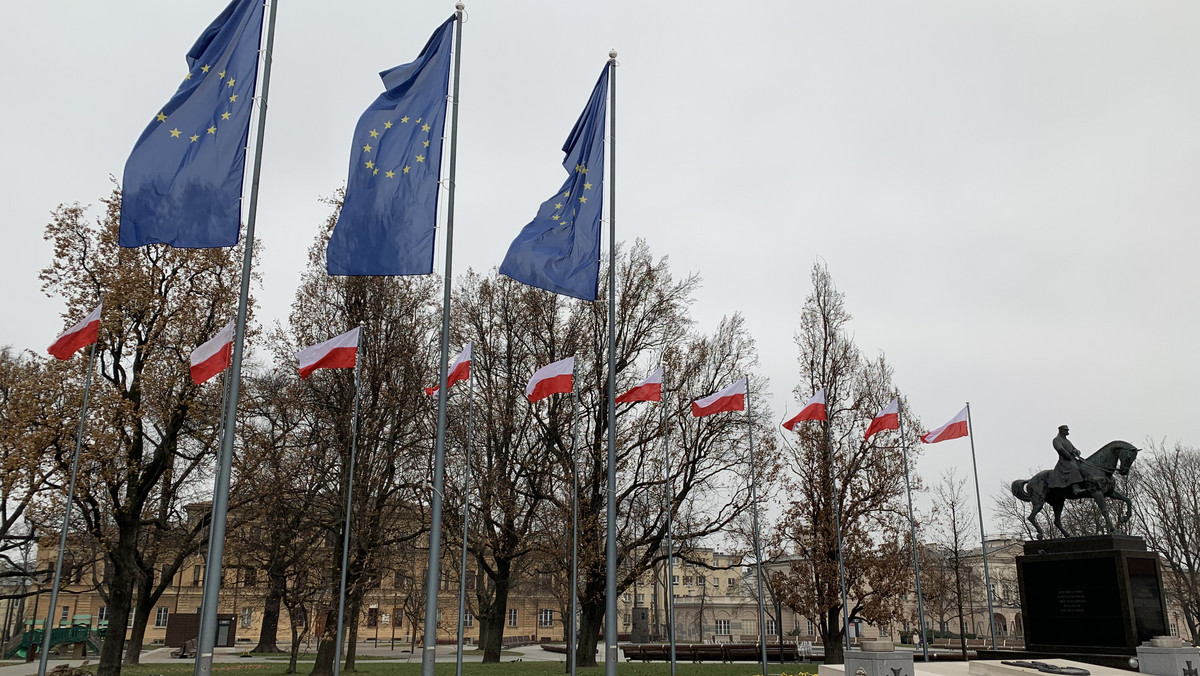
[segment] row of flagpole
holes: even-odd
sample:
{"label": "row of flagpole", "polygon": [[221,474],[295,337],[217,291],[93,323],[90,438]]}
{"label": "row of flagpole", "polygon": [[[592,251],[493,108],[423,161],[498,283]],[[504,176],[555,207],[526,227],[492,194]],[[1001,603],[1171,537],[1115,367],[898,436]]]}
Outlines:
{"label": "row of flagpole", "polygon": [[[264,0],[233,0],[189,54],[189,76],[137,142],[124,173],[125,200],[122,203],[120,243],[122,246],[143,246],[157,241],[177,246],[214,247],[236,244],[240,222],[240,200],[217,200],[218,190],[227,188],[229,181],[207,193],[193,190],[207,203],[238,204],[231,216],[217,209],[191,209],[187,199],[171,201],[168,187],[197,166],[193,173],[212,169],[195,159],[238,145],[238,124],[249,130],[250,110],[237,109],[233,132],[218,135],[215,121],[205,134],[189,137],[194,145],[202,138],[213,146],[184,147],[179,126],[215,120],[221,109],[234,109],[248,77],[250,98],[260,75],[254,160],[250,184],[238,306],[226,352],[230,371],[226,376],[227,395],[223,397],[221,452],[218,455],[195,676],[206,676],[211,670],[233,444],[234,442],[277,2],[271,2],[268,21],[263,21]],[[431,232],[436,220],[436,190],[430,216],[428,198],[416,197],[415,188],[388,187],[376,179],[384,162],[376,162],[385,152],[419,147],[420,134],[443,134],[445,103],[451,107],[441,350],[438,381],[448,386],[450,297],[452,276],[456,151],[463,5],[457,3],[455,14],[439,28],[416,61],[380,74],[388,91],[415,92],[399,98],[382,95],[360,118],[355,144],[360,137],[367,140],[362,154],[351,156],[351,172],[345,201],[326,254],[329,274],[427,274],[432,272],[432,236],[402,233],[387,240],[415,245],[417,264],[389,249],[382,253],[371,251],[380,226],[360,205],[379,201],[379,191],[392,190],[386,196],[428,219]],[[590,100],[564,148],[564,167],[570,176],[559,194],[545,202],[534,220],[522,230],[507,253],[499,271],[523,283],[589,301],[598,300],[599,239],[603,197],[598,190],[592,204],[587,204],[587,191],[601,187],[604,176],[604,104],[608,109],[608,221],[609,221],[605,664],[607,676],[616,676],[616,522],[615,427],[616,390],[615,345],[615,232],[616,51],[611,52]],[[439,387],[433,480],[430,494],[432,520],[428,566],[422,674],[432,675],[436,647],[437,586],[440,566],[441,514],[445,466],[446,387]],[[757,523],[758,499],[757,472],[751,471],[750,489],[754,508],[756,566],[761,587],[761,550]],[[453,93],[445,96],[439,110],[437,91],[446,92],[450,63],[444,50],[453,23]],[[361,336],[355,334],[355,392],[356,390],[349,483],[353,483],[357,428],[357,347]],[[836,515],[844,626],[849,627],[843,561],[841,560],[841,514]],[[226,152],[222,157],[233,156],[227,175],[236,177],[240,199],[244,154]],[[422,142],[431,162],[423,166],[437,165],[433,178],[440,181],[440,145],[431,147],[429,139]],[[77,465],[92,369],[90,358],[74,464]],[[588,261],[569,275],[560,274],[550,261]],[[401,104],[428,111],[410,125],[408,115],[394,119]],[[348,486],[343,549],[350,539],[352,485]],[[838,490],[833,470],[833,449],[826,420],[826,444],[837,509]],[[562,254],[544,254],[545,244],[558,236]],[[761,589],[759,594],[760,641],[763,643],[763,666],[766,671]],[[69,490],[63,529],[59,539],[65,538],[74,490]],[[159,187],[164,196],[158,204],[139,197]],[[396,120],[407,128],[397,145],[391,141]],[[340,661],[342,612],[339,612],[338,647],[335,649],[335,664]],[[697,414],[697,404],[722,394],[693,402],[693,415],[741,409],[721,409]],[[342,565],[341,607],[344,604],[346,561]],[[589,168],[600,170],[594,185],[586,176]],[[667,479],[667,519],[671,511],[669,474]],[[464,504],[464,565],[468,513]],[[914,568],[919,567],[913,521]],[[206,174],[214,186],[226,175],[215,172],[215,178]],[[668,524],[668,567],[671,567],[670,525]],[[985,548],[985,577],[988,577],[989,612],[992,610]],[[259,49],[264,23],[266,27],[265,49]],[[51,599],[59,589],[57,567]],[[89,327],[99,325],[99,306]],[[45,649],[38,674],[45,674]],[[168,137],[167,118],[176,118]],[[741,397],[747,396],[745,379],[741,383]],[[395,171],[385,171],[386,179],[394,179]],[[562,226],[574,226],[564,238]],[[380,260],[392,252],[396,260]],[[415,162],[422,163],[426,158],[419,154]],[[572,667],[576,661],[572,640]],[[220,119],[231,120],[228,110]],[[408,175],[411,167],[405,166],[402,174]],[[572,610],[572,634],[576,611]],[[206,220],[191,213],[204,213]],[[541,249],[529,245],[536,240]],[[753,454],[753,435],[749,434]]]}

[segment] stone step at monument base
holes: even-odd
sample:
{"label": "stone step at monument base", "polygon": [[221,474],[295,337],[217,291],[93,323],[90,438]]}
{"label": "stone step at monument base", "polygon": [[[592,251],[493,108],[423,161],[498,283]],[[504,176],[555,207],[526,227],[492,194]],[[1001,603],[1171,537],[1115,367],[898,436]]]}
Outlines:
{"label": "stone step at monument base", "polygon": [[996,661],[1012,661],[1017,660],[1026,661],[1035,660],[1055,664],[1057,660],[1067,660],[1119,670],[1126,672],[1137,671],[1136,661],[1130,662],[1134,655],[1127,654],[1092,652],[1087,653],[1077,652],[1016,651],[1012,650],[997,651],[980,649],[977,653],[979,660]]}
{"label": "stone step at monument base", "polygon": [[[892,673],[882,674],[878,676],[1046,676],[1044,672],[1035,669],[1002,664],[1002,660],[973,660],[969,662],[946,662],[914,663],[911,672],[903,671],[898,674]],[[1060,667],[1070,667],[1087,670],[1091,676],[1129,676],[1128,663],[1126,669],[1121,669],[1056,657],[1036,660]],[[853,672],[847,675],[844,665],[819,665],[818,676],[854,676]],[[1014,661],[1006,657],[1005,661]],[[873,673],[866,676],[877,676]]]}

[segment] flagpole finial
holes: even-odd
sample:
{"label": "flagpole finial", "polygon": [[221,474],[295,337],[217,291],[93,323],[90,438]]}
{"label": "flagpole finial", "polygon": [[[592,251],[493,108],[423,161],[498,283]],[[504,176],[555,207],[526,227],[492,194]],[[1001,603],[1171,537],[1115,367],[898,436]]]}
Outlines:
{"label": "flagpole finial", "polygon": [[615,49],[615,48],[610,50],[609,55],[610,61],[615,61],[617,57],[617,53]]}
{"label": "flagpole finial", "polygon": [[456,11],[460,12],[464,11],[465,7],[464,3],[460,2],[455,4],[455,8],[456,6]]}

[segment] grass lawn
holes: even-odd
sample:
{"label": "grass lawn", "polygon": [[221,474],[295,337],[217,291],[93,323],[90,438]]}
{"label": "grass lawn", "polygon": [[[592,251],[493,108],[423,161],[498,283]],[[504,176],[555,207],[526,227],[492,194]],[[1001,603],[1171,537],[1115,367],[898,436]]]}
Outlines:
{"label": "grass lawn", "polygon": [[[564,664],[552,662],[506,662],[499,664],[464,663],[464,676],[561,676],[564,672]],[[760,676],[760,669],[755,664],[702,664],[680,663],[676,671],[683,676]],[[282,676],[286,665],[257,663],[235,664],[218,663],[213,665],[213,676]],[[179,664],[150,664],[122,668],[122,676],[188,676],[193,673],[193,664],[188,662]],[[404,664],[360,663],[354,673],[372,676],[419,676],[421,665],[417,663]],[[670,672],[667,663],[620,663],[618,673],[622,676],[667,676]],[[789,676],[817,672],[814,664],[798,664],[785,666],[782,671]],[[455,674],[455,663],[450,662],[436,664],[436,674],[448,676]],[[603,666],[594,668],[581,668],[576,671],[581,676],[603,676]],[[299,671],[300,676],[307,674],[311,668],[301,663]],[[770,674],[779,675],[779,665],[772,665]]]}

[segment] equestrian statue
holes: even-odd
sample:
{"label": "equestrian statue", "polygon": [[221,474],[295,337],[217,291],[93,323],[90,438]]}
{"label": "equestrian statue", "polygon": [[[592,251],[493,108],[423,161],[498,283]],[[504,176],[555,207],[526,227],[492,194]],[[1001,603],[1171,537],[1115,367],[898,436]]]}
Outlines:
{"label": "equestrian statue", "polygon": [[[1036,518],[1046,503],[1054,509],[1054,524],[1065,537],[1072,537],[1061,524],[1061,514],[1065,500],[1090,498],[1094,500],[1104,517],[1109,533],[1115,533],[1130,519],[1132,504],[1130,499],[1117,491],[1114,471],[1126,476],[1140,449],[1124,441],[1112,441],[1085,459],[1068,439],[1069,427],[1062,424],[1052,444],[1059,457],[1055,469],[1041,471],[1030,479],[1014,481],[1011,487],[1013,495],[1023,501],[1032,503],[1032,512],[1028,518],[1037,531],[1038,540],[1046,537]],[[1115,527],[1108,511],[1106,497],[1124,502],[1126,506]]]}

